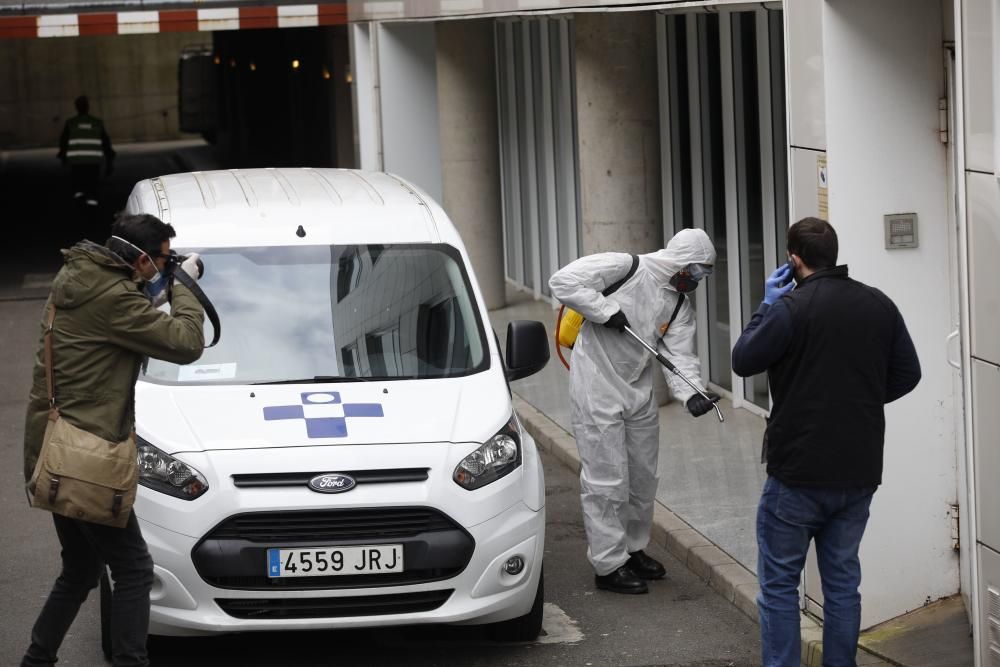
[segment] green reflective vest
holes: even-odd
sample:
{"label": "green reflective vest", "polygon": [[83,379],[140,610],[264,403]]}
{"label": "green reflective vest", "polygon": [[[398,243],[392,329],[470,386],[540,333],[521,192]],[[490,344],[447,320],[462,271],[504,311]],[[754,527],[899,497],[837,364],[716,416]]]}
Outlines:
{"label": "green reflective vest", "polygon": [[104,134],[103,122],[99,119],[88,115],[79,115],[67,120],[67,143],[65,157],[69,165],[89,165],[100,164],[104,157],[102,145],[102,138]]}

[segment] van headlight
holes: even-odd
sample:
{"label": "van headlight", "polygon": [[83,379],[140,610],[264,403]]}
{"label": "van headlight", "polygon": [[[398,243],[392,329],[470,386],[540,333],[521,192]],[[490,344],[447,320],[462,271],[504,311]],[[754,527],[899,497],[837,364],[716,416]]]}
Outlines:
{"label": "van headlight", "polygon": [[513,414],[509,420],[494,436],[463,459],[456,468],[453,475],[454,481],[467,490],[477,489],[497,480],[513,471],[521,464],[520,433],[516,419]]}
{"label": "van headlight", "polygon": [[178,460],[137,436],[137,454],[139,478],[139,484],[151,489],[182,499],[191,500],[198,498],[208,490],[208,483],[202,474],[194,468]]}

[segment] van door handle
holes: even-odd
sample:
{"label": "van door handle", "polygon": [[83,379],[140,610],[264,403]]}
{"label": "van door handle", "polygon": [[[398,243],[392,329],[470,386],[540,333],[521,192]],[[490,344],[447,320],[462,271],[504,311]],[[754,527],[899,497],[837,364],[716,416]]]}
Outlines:
{"label": "van door handle", "polygon": [[950,354],[952,341],[957,339],[960,333],[960,329],[957,329],[947,336],[946,341],[946,357],[947,363],[957,370],[962,371],[960,360],[953,360]]}

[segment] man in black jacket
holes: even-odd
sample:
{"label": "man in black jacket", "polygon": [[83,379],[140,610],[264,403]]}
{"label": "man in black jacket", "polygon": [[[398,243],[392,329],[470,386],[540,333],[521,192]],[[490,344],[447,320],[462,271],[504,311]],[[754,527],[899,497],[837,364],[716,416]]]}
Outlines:
{"label": "man in black jacket", "polygon": [[884,406],[911,391],[920,380],[920,366],[914,347],[899,310],[883,292],[849,278],[847,265],[837,266],[838,242],[833,226],[817,218],[805,218],[790,227],[787,237],[788,263],[777,269],[765,282],[765,298],[733,349],[732,368],[744,378],[767,370],[773,403],[762,447],[768,475],[759,505],[757,523],[759,595],[758,599],[764,667],[798,666],[800,659],[798,587],[810,540],[815,540],[824,597],[824,666],[854,666],[861,612],[859,546],[866,526],[872,496],[881,482],[885,423]]}

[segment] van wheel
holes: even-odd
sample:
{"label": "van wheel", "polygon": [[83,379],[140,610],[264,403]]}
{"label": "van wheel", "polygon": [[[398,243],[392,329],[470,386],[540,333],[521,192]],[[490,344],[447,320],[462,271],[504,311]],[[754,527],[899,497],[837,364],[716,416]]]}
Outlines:
{"label": "van wheel", "polygon": [[100,587],[100,617],[101,647],[104,655],[107,660],[112,660],[111,625],[111,613],[112,593],[111,584],[106,571],[101,574],[99,589]]}
{"label": "van wheel", "polygon": [[541,633],[542,627],[544,600],[544,569],[540,574],[534,602],[531,609],[526,615],[497,623],[488,626],[488,633],[493,640],[503,642],[526,642],[536,640]]}

